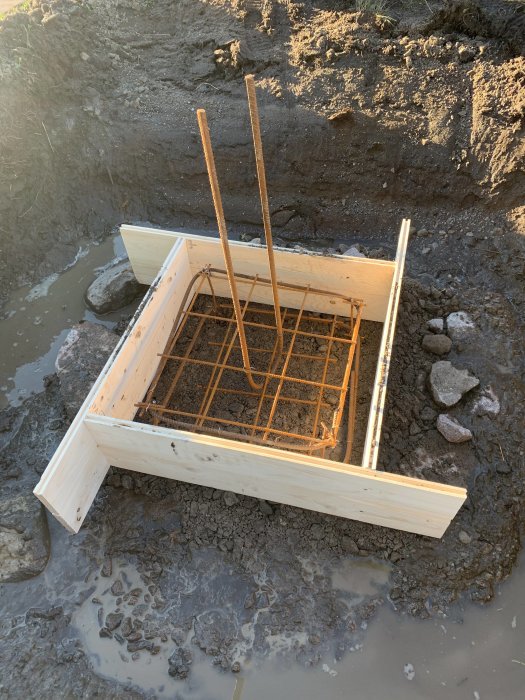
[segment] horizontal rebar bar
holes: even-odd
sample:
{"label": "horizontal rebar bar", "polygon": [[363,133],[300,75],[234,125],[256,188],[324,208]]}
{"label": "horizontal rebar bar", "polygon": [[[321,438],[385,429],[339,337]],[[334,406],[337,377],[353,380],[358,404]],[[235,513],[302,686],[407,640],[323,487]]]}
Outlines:
{"label": "horizontal rebar bar", "polygon": [[[215,320],[230,323],[236,323],[235,318],[231,318],[191,311],[186,314],[186,315],[198,318],[204,316],[210,320]],[[327,335],[319,334],[287,328],[283,328],[283,333],[295,333],[299,335],[326,340],[330,339],[331,336]],[[263,324],[256,322],[244,321],[244,326],[248,326],[275,331],[276,327],[272,325]],[[347,338],[337,336],[333,338],[334,342],[339,342],[349,344],[355,344],[355,341]]]}
{"label": "horizontal rebar bar", "polygon": [[[325,355],[311,355],[299,353],[292,353],[292,358],[305,359],[319,361],[325,361]],[[273,350],[266,348],[249,347],[248,348],[250,352],[257,353],[261,353],[272,354]],[[221,344],[217,342],[208,342],[208,345],[213,346],[220,346]],[[231,350],[239,350],[240,346],[235,344]],[[329,361],[334,363],[338,361],[334,358],[329,358]],[[287,353],[283,350],[280,355],[284,355]]]}
{"label": "horizontal rebar bar", "polygon": [[[239,395],[250,397],[261,398],[265,400],[269,400],[274,398],[274,394],[262,394],[259,392],[218,387],[217,392]],[[307,405],[316,405],[317,401],[315,400],[302,399],[294,397],[286,396],[281,395],[279,400],[282,401],[302,404]],[[331,404],[322,401],[322,407],[331,407]],[[197,387],[205,389],[205,385],[197,384]]]}
{"label": "horizontal rebar bar", "polygon": [[[216,362],[193,358],[186,358],[183,356],[159,354],[160,357],[178,361],[183,360],[191,364],[195,364],[220,368],[237,372],[244,372],[244,368],[232,365],[222,364],[217,365]],[[303,378],[285,376],[285,380],[288,381],[310,385],[320,388],[341,392],[341,387],[337,385],[325,384],[321,384],[315,381],[302,379]],[[259,376],[268,376],[273,379],[279,379],[283,378],[281,374],[277,374],[254,370],[252,368],[252,373]]]}
{"label": "horizontal rebar bar", "polygon": [[[156,412],[165,413],[169,415],[178,415],[195,419],[201,419],[205,422],[218,423],[229,425],[246,429],[268,432],[285,437],[301,440],[309,443],[313,441],[312,437],[273,428],[269,428],[266,426],[259,426],[230,419],[225,419],[213,416],[202,416],[201,414],[173,409],[168,409],[153,403],[147,404],[138,401],[137,405],[152,413]],[[191,428],[196,428],[192,424]]]}

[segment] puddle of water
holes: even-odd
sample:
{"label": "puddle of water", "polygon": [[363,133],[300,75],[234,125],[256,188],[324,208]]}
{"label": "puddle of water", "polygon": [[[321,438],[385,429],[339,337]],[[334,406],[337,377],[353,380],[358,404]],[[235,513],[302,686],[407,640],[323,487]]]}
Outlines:
{"label": "puddle of water", "polygon": [[[218,697],[231,698],[237,682],[231,674],[218,674],[206,656],[195,647],[191,649],[193,657],[190,678],[181,681],[168,675],[168,660],[176,647],[170,639],[164,643],[154,640],[160,649],[154,656],[147,651],[140,651],[138,659],[134,660],[127,650],[125,640],[120,646],[114,639],[100,638],[100,621],[108,613],[116,610],[116,599],[109,591],[114,581],[119,578],[124,581],[125,590],[141,588],[143,592],[139,599],[140,604],[148,590],[138,571],[127,562],[114,562],[114,573],[109,579],[95,575],[87,581],[85,587],[90,592],[82,604],[73,614],[72,625],[77,631],[95,672],[102,677],[135,686],[161,700],[165,699],[182,698],[189,700],[211,700]],[[126,615],[132,615],[124,600],[119,609]],[[147,616],[151,620],[157,616],[151,608]],[[92,602],[93,598],[99,600],[101,604]]]}
{"label": "puddle of water", "polygon": [[[523,603],[523,581],[525,574],[525,558],[511,579],[501,587],[493,603],[486,607],[470,605],[463,611],[459,609],[442,619],[423,621],[401,616],[385,606],[371,622],[362,649],[346,655],[340,663],[328,658],[314,670],[295,667],[285,669],[263,663],[246,675],[241,700],[265,700],[272,697],[281,697],[290,700],[344,699],[375,700],[386,697],[391,700],[493,700],[498,697],[507,700],[522,700],[525,696],[525,607]],[[358,578],[368,577],[368,573],[358,571]]]}
{"label": "puddle of water", "polygon": [[53,274],[34,287],[24,287],[15,291],[3,309],[4,318],[0,322],[2,342],[2,352],[0,358],[0,409],[9,404],[18,405],[31,394],[43,391],[43,377],[55,371],[54,363],[59,349],[71,326],[81,320],[95,321],[110,327],[127,312],[131,313],[134,307],[100,317],[87,309],[84,300],[84,292],[94,278],[97,269],[108,264],[111,259],[122,257],[125,253],[121,237],[109,237],[99,245],[81,246],[74,260],[66,271],[59,275]]}
{"label": "puddle of water", "polygon": [[384,562],[363,560],[359,561],[345,560],[334,571],[332,575],[332,587],[350,593],[360,602],[366,596],[370,596],[379,593],[386,584],[388,580],[390,572],[390,566]]}

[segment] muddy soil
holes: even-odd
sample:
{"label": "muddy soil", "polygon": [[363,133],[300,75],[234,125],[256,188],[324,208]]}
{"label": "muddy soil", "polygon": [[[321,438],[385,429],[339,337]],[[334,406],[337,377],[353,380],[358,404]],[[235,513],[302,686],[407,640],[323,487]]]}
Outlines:
{"label": "muddy soil", "polygon": [[[228,223],[236,234],[249,239],[261,231],[243,73],[256,73],[275,234],[285,243],[329,249],[346,240],[373,257],[393,257],[399,221],[403,215],[414,220],[391,369],[379,465],[384,470],[468,486],[469,499],[440,541],[121,470],[110,473],[79,536],[70,537],[48,516],[51,558],[45,573],[27,581],[1,585],[0,646],[4,658],[1,697],[62,696],[144,697],[135,682],[105,681],[93,674],[93,648],[82,631],[87,608],[93,609],[101,645],[127,665],[158,657],[174,679],[189,675],[198,648],[220,667],[237,672],[250,658],[270,653],[277,639],[281,656],[316,665],[327,651],[338,657],[356,647],[365,621],[382,602],[420,617],[441,615],[461,594],[484,603],[493,597],[495,584],[511,573],[523,531],[525,455],[523,451],[525,215],[522,199],[525,180],[525,98],[524,15],[519,3],[470,1],[437,3],[389,3],[387,16],[358,12],[344,2],[242,1],[36,1],[0,22],[0,276],[0,295],[59,271],[76,256],[78,239],[102,239],[122,220],[213,230],[213,212],[194,112],[198,106],[207,108]],[[30,492],[69,424],[56,378],[43,393],[0,414],[0,438],[3,499]],[[426,383],[434,357],[420,346],[428,320],[460,310],[470,313],[476,329],[455,342],[447,359],[478,376],[481,384],[450,412],[474,433],[473,442],[451,446],[434,428],[437,412]],[[333,576],[356,557],[373,557],[391,572],[387,590],[350,601]],[[47,533],[26,532],[25,541],[48,541]]]}

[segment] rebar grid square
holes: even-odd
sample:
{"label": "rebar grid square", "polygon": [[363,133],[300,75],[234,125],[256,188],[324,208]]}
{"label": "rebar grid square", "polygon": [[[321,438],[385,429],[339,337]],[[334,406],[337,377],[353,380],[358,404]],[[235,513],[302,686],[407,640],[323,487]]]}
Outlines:
{"label": "rebar grid square", "polygon": [[[266,281],[239,279],[249,289],[241,306],[252,375],[263,387],[258,391],[251,388],[246,377],[233,306],[230,299],[215,297],[211,276],[208,270],[202,276],[186,310],[181,310],[159,364],[157,372],[143,402],[138,403],[137,418],[153,424],[216,435],[288,450],[325,455],[325,449],[336,446],[345,405],[348,398],[348,438],[351,443],[355,413],[356,381],[349,381],[359,362],[359,330],[362,302],[349,300],[349,317],[306,311],[304,307],[309,295],[325,293],[307,288],[295,288],[302,298],[300,309],[282,308],[283,344],[280,353],[273,308],[251,301],[253,290]],[[206,278],[212,295],[201,293]]]}

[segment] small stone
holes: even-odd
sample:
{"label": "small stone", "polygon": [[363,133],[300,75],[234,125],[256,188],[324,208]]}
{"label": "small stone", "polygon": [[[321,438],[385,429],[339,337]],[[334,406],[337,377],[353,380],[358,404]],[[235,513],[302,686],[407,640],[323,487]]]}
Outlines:
{"label": "small stone", "polygon": [[433,333],[439,334],[443,333],[444,327],[444,322],[442,318],[435,318],[428,321],[427,324],[428,329]]}
{"label": "small stone", "polygon": [[422,410],[420,416],[422,421],[428,422],[432,421],[436,418],[437,414],[431,407],[426,406]]}
{"label": "small stone", "polygon": [[458,537],[459,541],[463,544],[468,545],[472,542],[472,538],[466,531],[462,530],[458,533]]}
{"label": "small stone", "polygon": [[90,56],[85,52],[81,52],[80,57],[84,62],[87,62],[89,60]]}
{"label": "small stone", "polygon": [[132,625],[132,621],[130,617],[127,617],[122,621],[121,626],[121,632],[124,637],[128,637],[132,632],[133,628]]}
{"label": "small stone", "polygon": [[119,579],[118,579],[112,584],[111,589],[111,593],[115,596],[119,596],[123,595],[124,591],[123,582]]}
{"label": "small stone", "polygon": [[501,474],[507,474],[511,472],[511,468],[509,464],[505,461],[499,461],[496,466],[496,471]]}
{"label": "small stone", "polygon": [[458,48],[458,58],[461,63],[466,63],[472,61],[476,56],[477,51],[475,47],[463,45]]}
{"label": "small stone", "polygon": [[410,435],[416,435],[420,433],[421,433],[421,429],[417,422],[413,421],[410,425],[409,431]]}
{"label": "small stone", "polygon": [[235,673],[239,673],[241,669],[241,667],[240,662],[236,661],[232,663],[231,668],[231,672]]}
{"label": "small stone", "polygon": [[438,430],[448,442],[455,443],[462,443],[472,439],[472,435],[471,431],[464,427],[454,418],[446,414],[440,414],[438,417],[436,426]]}
{"label": "small stone", "polygon": [[495,416],[499,414],[500,410],[500,401],[489,386],[484,392],[484,394],[479,398],[474,406],[473,411],[476,415],[481,416],[485,415],[490,416]]}
{"label": "small stone", "polygon": [[308,641],[313,645],[318,645],[321,643],[321,639],[319,635],[315,634],[311,634],[310,636],[309,634]]}
{"label": "small stone", "polygon": [[472,333],[475,329],[475,324],[469,314],[463,311],[460,311],[449,314],[447,317],[447,334],[455,341],[464,339]]}
{"label": "small stone", "polygon": [[142,639],[132,642],[130,642],[128,637],[127,651],[130,653],[134,653],[142,650],[146,650],[150,651],[154,645],[152,641],[148,640]]}
{"label": "small stone", "polygon": [[226,506],[230,507],[238,503],[240,501],[239,500],[236,494],[232,492],[226,491],[223,496]]}
{"label": "small stone", "polygon": [[356,257],[367,257],[355,246],[351,246],[351,247],[347,249],[344,253],[345,256]]}
{"label": "small stone", "polygon": [[448,408],[458,403],[464,394],[479,385],[479,379],[469,374],[467,369],[458,370],[448,361],[437,361],[432,366],[429,378],[429,384],[433,399],[441,408]]}
{"label": "small stone", "polygon": [[434,333],[425,335],[422,342],[423,349],[434,354],[443,355],[449,352],[452,346],[452,342],[450,338],[443,334],[436,334]]}
{"label": "small stone", "polygon": [[110,577],[112,573],[112,561],[110,557],[106,557],[102,566],[100,573],[102,577]]}
{"label": "small stone", "polygon": [[259,508],[261,512],[265,515],[270,516],[268,515],[273,515],[273,510],[272,506],[266,501],[261,499],[259,501]]}
{"label": "small stone", "polygon": [[411,681],[415,678],[416,674],[414,666],[410,663],[406,663],[404,666],[403,670],[404,674],[407,679],[407,680]]}
{"label": "small stone", "polygon": [[110,638],[112,637],[112,633],[105,627],[102,627],[99,631],[99,636],[102,638]]}
{"label": "small stone", "polygon": [[112,631],[116,629],[121,623],[124,617],[124,613],[118,613],[110,613],[106,616],[105,625],[108,630]]}
{"label": "small stone", "polygon": [[193,659],[192,652],[185,648],[180,647],[176,649],[168,660],[169,667],[168,672],[170,676],[180,679],[184,679],[188,676]]}
{"label": "small stone", "polygon": [[171,638],[177,646],[181,646],[185,640],[187,635],[185,631],[180,627],[175,627],[171,633]]}

